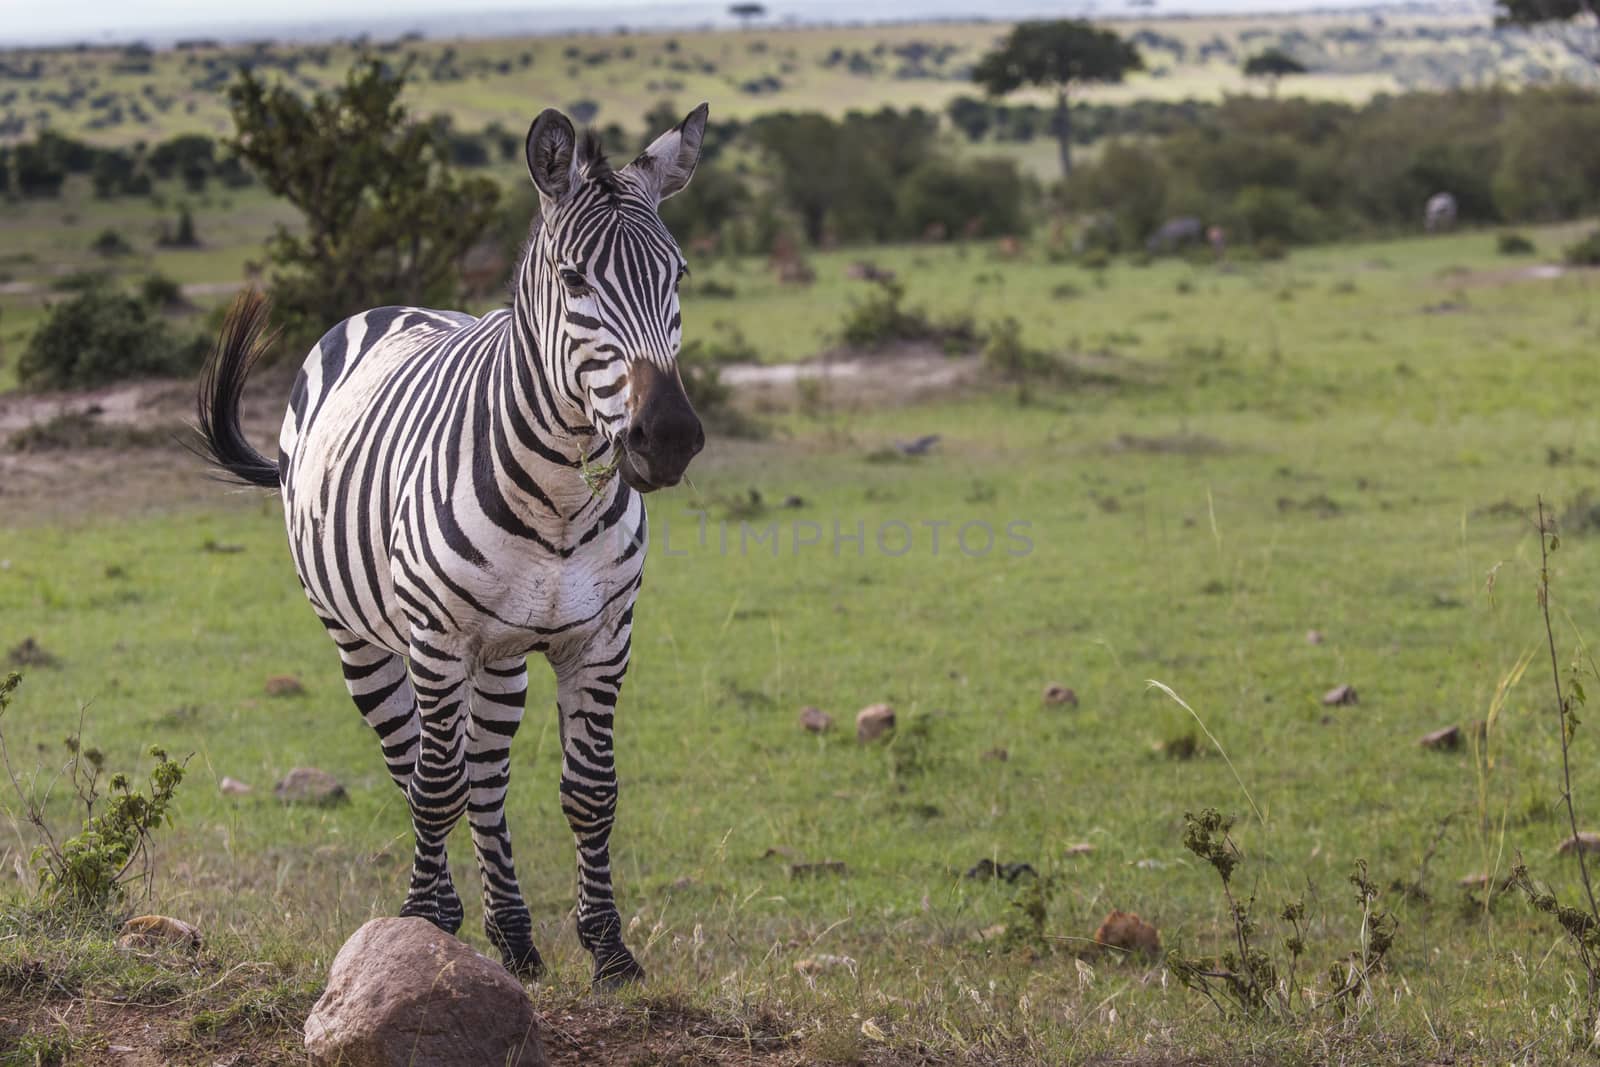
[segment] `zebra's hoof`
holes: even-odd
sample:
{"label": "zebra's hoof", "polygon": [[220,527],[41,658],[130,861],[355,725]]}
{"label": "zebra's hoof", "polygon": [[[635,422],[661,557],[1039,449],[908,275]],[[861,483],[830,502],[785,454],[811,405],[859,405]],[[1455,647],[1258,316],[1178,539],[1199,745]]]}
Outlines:
{"label": "zebra's hoof", "polygon": [[595,970],[592,984],[596,990],[615,990],[633,982],[643,982],[646,976],[645,971],[625,947],[619,944],[609,950],[603,950],[595,954]]}
{"label": "zebra's hoof", "polygon": [[540,954],[531,942],[521,946],[501,946],[501,952],[504,965],[509,972],[521,979],[528,980],[537,980],[545,974],[546,968]]}

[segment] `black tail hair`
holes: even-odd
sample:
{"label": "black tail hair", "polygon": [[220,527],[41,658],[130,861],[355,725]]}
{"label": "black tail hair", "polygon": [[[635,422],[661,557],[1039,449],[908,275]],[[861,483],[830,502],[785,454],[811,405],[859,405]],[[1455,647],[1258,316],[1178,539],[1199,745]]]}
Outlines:
{"label": "black tail hair", "polygon": [[195,451],[235,482],[252,486],[278,488],[280,481],[277,466],[250,446],[240,425],[241,398],[246,379],[255,362],[270,348],[276,337],[266,333],[269,306],[266,297],[253,288],[237,296],[225,319],[219,339],[203,369],[197,397],[198,431],[204,448]]}

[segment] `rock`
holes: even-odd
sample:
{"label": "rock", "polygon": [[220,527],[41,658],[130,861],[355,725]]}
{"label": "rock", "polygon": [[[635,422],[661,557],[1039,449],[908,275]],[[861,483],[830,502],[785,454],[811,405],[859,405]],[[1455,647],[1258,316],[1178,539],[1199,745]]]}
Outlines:
{"label": "rock", "polygon": [[1305,638],[1307,643],[1314,646],[1323,644],[1325,639],[1321,631],[1313,629],[1307,631]]}
{"label": "rock", "polygon": [[793,494],[785,496],[781,506],[786,509],[796,509],[803,508],[806,503],[803,497]]}
{"label": "rock", "polygon": [[1418,743],[1423,747],[1430,749],[1443,750],[1453,750],[1460,746],[1462,738],[1462,731],[1458,725],[1452,725],[1429,733],[1421,738]]}
{"label": "rock", "polygon": [[329,773],[317,768],[302,767],[292,769],[274,788],[275,795],[286,804],[306,804],[320,806],[330,806],[347,801],[347,795],[341,784]]}
{"label": "rock", "polygon": [[1043,698],[1045,704],[1051,706],[1069,705],[1075,708],[1079,706],[1078,696],[1072,688],[1052,683],[1045,688]]}
{"label": "rock", "polygon": [[243,782],[225,775],[219,782],[219,791],[225,795],[240,796],[253,793],[253,787]]}
{"label": "rock", "polygon": [[981,760],[985,762],[1006,762],[1009,758],[1009,753],[1007,749],[1002,747],[997,747],[982,753]]}
{"label": "rock", "polygon": [[1094,934],[1094,941],[1100,945],[1153,959],[1159,957],[1161,952],[1160,936],[1156,928],[1135,913],[1113,910],[1104,919]]}
{"label": "rock", "polygon": [[841,861],[823,861],[819,862],[798,863],[791,864],[789,869],[791,878],[796,879],[825,876],[841,876],[845,874],[847,869],[845,863]]}
{"label": "rock", "polygon": [[122,925],[116,942],[117,948],[125,950],[154,950],[164,948],[179,948],[188,951],[198,951],[202,944],[201,934],[197,928],[183,921],[161,915],[144,915],[129,919]]}
{"label": "rock", "polygon": [[1004,924],[995,924],[980,930],[977,934],[975,939],[981,942],[991,942],[999,940],[1005,935],[1008,927]]}
{"label": "rock", "polygon": [[1569,837],[1562,841],[1558,849],[1559,854],[1568,854],[1580,850],[1586,853],[1595,853],[1600,852],[1600,833],[1589,831],[1580,831],[1573,837]]}
{"label": "rock", "polygon": [[869,743],[891,732],[895,726],[895,713],[891,705],[879,703],[865,707],[856,715],[856,730],[858,742]]}
{"label": "rock", "polygon": [[379,918],[366,923],[342,946],[331,967],[327,988],[305,1022],[305,1047],[315,1067],[401,1067],[413,1064],[434,1064],[449,1067],[487,1064],[544,1067],[547,1063],[533,1006],[521,984],[502,967],[420,917]]}
{"label": "rock", "polygon": [[854,975],[857,964],[852,957],[830,954],[820,954],[815,956],[805,958],[796,962],[794,970],[803,975],[812,976],[832,970],[845,969]]}
{"label": "rock", "polygon": [[806,730],[813,733],[822,733],[830,730],[833,724],[832,717],[814,706],[805,706],[799,712],[799,723]]}
{"label": "rock", "polygon": [[272,676],[266,680],[265,689],[268,696],[275,697],[290,697],[303,695],[305,691],[304,686],[297,677],[291,675]]}
{"label": "rock", "polygon": [[1073,857],[1091,854],[1094,852],[1094,846],[1089,843],[1077,843],[1067,847],[1064,851],[1063,855],[1067,857]]}
{"label": "rock", "polygon": [[19,668],[32,667],[53,667],[59,664],[58,658],[39,644],[35,637],[29,636],[8,651],[8,659],[10,666]]}
{"label": "rock", "polygon": [[1347,684],[1342,684],[1326,692],[1322,698],[1322,704],[1329,706],[1338,706],[1353,705],[1358,703],[1358,697],[1354,688]]}

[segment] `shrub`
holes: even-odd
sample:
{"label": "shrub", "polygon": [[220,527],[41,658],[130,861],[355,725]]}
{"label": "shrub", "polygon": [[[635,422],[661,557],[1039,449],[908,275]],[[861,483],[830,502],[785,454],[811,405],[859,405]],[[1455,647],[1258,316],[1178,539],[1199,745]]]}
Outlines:
{"label": "shrub", "polygon": [[107,258],[131,254],[134,250],[120,232],[114,229],[106,229],[101,232],[91,244],[91,250],[97,254]]}
{"label": "shrub", "polygon": [[37,388],[85,388],[134,377],[188,374],[199,366],[208,345],[203,338],[180,339],[140,300],[102,285],[92,285],[71,300],[55,305],[31,339],[17,366],[18,379],[26,386]]}
{"label": "shrub", "polygon": [[150,307],[162,310],[181,308],[187,305],[180,284],[170,277],[158,273],[147,276],[141,283],[139,289],[140,299]]}
{"label": "shrub", "polygon": [[1573,266],[1600,266],[1600,229],[1596,229],[1580,240],[1567,248],[1564,255],[1566,263]]}
{"label": "shrub", "polygon": [[1538,251],[1533,241],[1521,233],[1513,232],[1503,232],[1497,236],[1497,250],[1500,255],[1513,256],[1530,255]]}

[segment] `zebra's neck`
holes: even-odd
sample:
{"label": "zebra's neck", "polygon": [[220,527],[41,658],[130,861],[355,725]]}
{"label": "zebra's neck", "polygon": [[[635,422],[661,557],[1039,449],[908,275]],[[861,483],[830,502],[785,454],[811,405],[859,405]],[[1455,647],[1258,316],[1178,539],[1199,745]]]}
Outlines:
{"label": "zebra's neck", "polygon": [[478,440],[479,465],[492,455],[494,480],[502,497],[532,518],[555,515],[569,520],[596,507],[610,508],[621,484],[613,477],[597,492],[584,473],[611,465],[613,448],[607,439],[591,427],[565,374],[562,337],[551,318],[554,280],[541,278],[531,262],[523,262],[503,340],[490,363],[485,404],[474,435]]}

